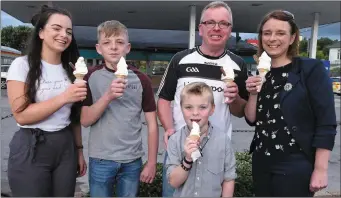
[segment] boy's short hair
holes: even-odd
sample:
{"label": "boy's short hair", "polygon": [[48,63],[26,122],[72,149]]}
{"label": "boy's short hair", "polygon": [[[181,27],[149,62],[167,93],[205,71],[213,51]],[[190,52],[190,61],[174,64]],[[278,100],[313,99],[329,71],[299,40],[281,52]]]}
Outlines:
{"label": "boy's short hair", "polygon": [[118,35],[122,33],[126,34],[126,35],[129,41],[128,32],[128,30],[126,26],[120,22],[116,20],[109,20],[111,21],[106,21],[100,24],[97,28],[97,39],[100,40],[100,37],[103,32],[105,37],[110,37],[113,35]]}
{"label": "boy's short hair", "polygon": [[212,90],[210,86],[203,82],[194,82],[187,84],[183,89],[180,95],[180,105],[182,105],[182,103],[185,97],[189,95],[204,96],[208,97],[208,98],[213,106],[214,104],[214,98]]}

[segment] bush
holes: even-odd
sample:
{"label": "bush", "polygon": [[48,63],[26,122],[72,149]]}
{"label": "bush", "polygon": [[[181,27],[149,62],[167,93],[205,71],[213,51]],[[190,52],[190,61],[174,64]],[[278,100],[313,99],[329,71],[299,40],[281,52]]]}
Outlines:
{"label": "bush", "polygon": [[[235,182],[235,186],[234,197],[252,197],[253,195],[252,177],[251,166],[251,155],[249,155],[247,151],[243,152],[236,152],[236,166],[237,166],[236,170],[238,177]],[[157,167],[157,172],[154,180],[153,183],[149,184],[144,183],[140,183],[140,190],[138,196],[141,197],[162,197],[162,164],[158,162]]]}
{"label": "bush", "polygon": [[252,168],[251,164],[252,158],[250,154],[248,154],[248,150],[244,152],[237,152],[236,155],[236,166],[237,166],[236,170],[237,174],[237,178],[235,182],[235,186],[234,197],[250,197],[254,196],[253,184],[252,175]]}

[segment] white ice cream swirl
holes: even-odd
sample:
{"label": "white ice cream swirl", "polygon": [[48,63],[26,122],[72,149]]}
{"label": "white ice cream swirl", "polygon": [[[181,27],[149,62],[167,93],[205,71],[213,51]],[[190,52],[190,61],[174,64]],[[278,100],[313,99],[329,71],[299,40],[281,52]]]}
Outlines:
{"label": "white ice cream swirl", "polygon": [[117,75],[123,75],[127,76],[128,74],[128,68],[127,70],[128,65],[127,65],[125,60],[124,57],[121,57],[117,65],[117,71],[114,73]]}
{"label": "white ice cream swirl", "polygon": [[83,57],[79,57],[76,63],[75,64],[75,69],[73,73],[74,75],[79,74],[80,74],[84,75],[88,73],[88,71],[87,66]]}

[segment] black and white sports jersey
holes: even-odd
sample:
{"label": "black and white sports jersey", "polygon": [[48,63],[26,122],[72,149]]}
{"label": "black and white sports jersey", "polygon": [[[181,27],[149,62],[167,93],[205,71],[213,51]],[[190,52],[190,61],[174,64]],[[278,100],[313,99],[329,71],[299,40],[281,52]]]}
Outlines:
{"label": "black and white sports jersey", "polygon": [[179,130],[186,124],[182,115],[180,104],[180,94],[185,85],[192,82],[204,82],[210,86],[214,94],[214,99],[216,108],[214,113],[209,120],[215,126],[219,127],[228,133],[231,138],[232,126],[230,118],[230,113],[228,105],[224,101],[224,82],[221,81],[221,77],[222,73],[220,68],[226,65],[234,69],[235,77],[235,82],[238,86],[240,96],[247,101],[248,97],[248,92],[246,91],[245,82],[247,79],[247,69],[244,60],[240,57],[227,50],[219,57],[213,57],[205,55],[200,51],[199,47],[182,51],[174,55],[167,68],[163,77],[157,94],[159,97],[169,101],[174,101],[173,108],[173,118],[175,130]]}

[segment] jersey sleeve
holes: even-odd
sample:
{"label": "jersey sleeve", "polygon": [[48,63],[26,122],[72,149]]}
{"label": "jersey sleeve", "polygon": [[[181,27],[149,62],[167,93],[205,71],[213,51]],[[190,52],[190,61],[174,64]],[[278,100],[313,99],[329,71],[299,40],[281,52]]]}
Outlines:
{"label": "jersey sleeve", "polygon": [[167,67],[163,77],[160,84],[159,88],[157,92],[157,96],[166,100],[170,101],[174,100],[174,98],[176,90],[178,78],[177,72],[177,68],[179,63],[179,61],[176,54],[171,60],[168,66]]}

